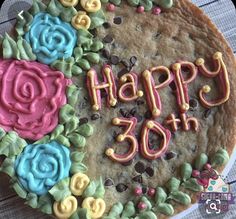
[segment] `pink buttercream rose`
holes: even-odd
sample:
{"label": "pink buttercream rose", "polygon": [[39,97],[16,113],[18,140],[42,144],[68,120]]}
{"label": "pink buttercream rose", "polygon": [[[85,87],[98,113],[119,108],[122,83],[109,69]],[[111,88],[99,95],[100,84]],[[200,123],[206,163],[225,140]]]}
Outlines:
{"label": "pink buttercream rose", "polygon": [[23,138],[34,140],[38,140],[51,131],[57,126],[59,110],[66,102],[66,87],[72,82],[65,78],[62,72],[52,70],[51,68],[46,65],[35,62],[12,60],[0,60],[0,84],[1,82],[0,91],[0,126],[7,131],[14,130]]}

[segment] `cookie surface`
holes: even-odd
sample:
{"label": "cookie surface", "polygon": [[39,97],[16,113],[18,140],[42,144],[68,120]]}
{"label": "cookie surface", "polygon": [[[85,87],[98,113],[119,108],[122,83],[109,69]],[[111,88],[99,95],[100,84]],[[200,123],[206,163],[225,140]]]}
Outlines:
{"label": "cookie surface", "polygon": [[[236,91],[233,85],[236,80],[236,61],[231,49],[222,35],[204,13],[190,2],[185,0],[172,1],[156,1],[153,6],[151,1],[141,1],[137,8],[133,1],[117,3],[114,11],[113,4],[93,0],[91,4],[85,1],[50,0],[45,4],[40,1],[35,1],[31,9],[23,14],[23,19],[19,18],[15,29],[17,37],[7,35],[3,37],[2,46],[3,56],[0,62],[0,81],[4,81],[5,74],[19,72],[19,76],[12,76],[4,85],[14,94],[8,95],[2,87],[0,91],[4,113],[7,109],[12,117],[0,119],[0,151],[6,158],[0,169],[11,177],[14,189],[21,198],[26,198],[27,204],[49,215],[53,214],[58,218],[102,218],[106,219],[125,218],[166,218],[185,209],[197,200],[197,195],[202,191],[209,191],[209,182],[216,179],[232,153],[236,141],[235,106]],[[42,122],[32,119],[37,110],[42,112]],[[60,79],[54,79],[56,88],[47,85],[53,80],[50,76],[57,75]],[[42,130],[37,132],[39,124],[49,124],[53,120],[53,127],[42,126]],[[6,69],[5,63],[22,67]],[[12,83],[20,86],[14,89]],[[14,124],[23,131],[14,128]],[[11,103],[6,103],[7,98]]]}

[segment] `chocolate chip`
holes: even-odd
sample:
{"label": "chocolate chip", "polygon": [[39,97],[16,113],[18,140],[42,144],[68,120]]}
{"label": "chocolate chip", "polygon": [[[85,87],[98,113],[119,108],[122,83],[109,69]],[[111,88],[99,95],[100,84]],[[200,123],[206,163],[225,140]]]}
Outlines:
{"label": "chocolate chip", "polygon": [[111,27],[111,24],[107,22],[104,22],[103,25],[104,28],[107,29]]}
{"label": "chocolate chip", "polygon": [[88,123],[88,118],[84,117],[82,118],[80,118],[79,121],[79,126],[84,124]]}
{"label": "chocolate chip", "polygon": [[165,155],[165,160],[169,160],[176,157],[177,154],[175,152],[169,151],[171,152],[167,152]]}
{"label": "chocolate chip", "polygon": [[141,174],[145,172],[145,164],[142,162],[140,161],[136,163],[134,167],[136,172],[141,173]]}
{"label": "chocolate chip", "polygon": [[208,109],[204,111],[203,116],[205,119],[209,117],[211,113],[211,109]]}
{"label": "chocolate chip", "polygon": [[129,166],[133,163],[133,159],[125,163],[122,163],[123,166]]}
{"label": "chocolate chip", "polygon": [[154,169],[151,167],[147,167],[145,170],[145,171],[151,178],[154,174]]}
{"label": "chocolate chip", "polygon": [[159,82],[162,83],[167,80],[167,75],[163,74],[162,73],[158,79]]}
{"label": "chocolate chip", "polygon": [[120,192],[121,193],[127,190],[128,187],[124,184],[122,183],[118,183],[120,184],[117,184],[116,188],[117,192]]}
{"label": "chocolate chip", "polygon": [[137,101],[137,105],[141,105],[145,104],[145,101],[143,100],[138,99]]}
{"label": "chocolate chip", "polygon": [[129,113],[133,116],[136,114],[136,108],[135,107],[131,109]]}
{"label": "chocolate chip", "polygon": [[111,55],[110,60],[111,64],[116,65],[118,64],[120,60],[119,61],[119,57],[115,55]]}
{"label": "chocolate chip", "polygon": [[142,183],[142,175],[138,175],[134,177],[133,176],[132,180],[139,183]]}
{"label": "chocolate chip", "polygon": [[113,19],[113,23],[118,24],[116,25],[120,25],[122,22],[122,18],[120,17],[116,17]]}
{"label": "chocolate chip", "polygon": [[103,42],[106,43],[111,43],[113,40],[112,36],[108,35],[107,35],[103,38]]}
{"label": "chocolate chip", "polygon": [[145,113],[145,118],[147,119],[151,119],[152,118],[152,114],[150,110],[147,110]]}
{"label": "chocolate chip", "polygon": [[122,70],[117,73],[119,74],[117,74],[120,79],[124,74],[128,73],[127,69],[125,68],[122,69]]}
{"label": "chocolate chip", "polygon": [[110,57],[110,53],[107,49],[103,49],[102,52],[102,56],[105,58],[109,59]]}
{"label": "chocolate chip", "polygon": [[130,115],[128,111],[123,108],[122,107],[119,111],[122,116],[126,118],[130,118]]}
{"label": "chocolate chip", "polygon": [[147,186],[143,186],[142,189],[142,193],[145,194],[146,194],[148,189]]}
{"label": "chocolate chip", "polygon": [[198,101],[195,99],[190,99],[189,103],[190,107],[190,109],[194,109],[193,110],[197,108],[198,106]]}
{"label": "chocolate chip", "polygon": [[137,61],[137,57],[136,56],[132,56],[130,59],[130,63],[133,65],[135,65],[136,61]]}
{"label": "chocolate chip", "polygon": [[143,117],[139,114],[137,112],[134,116],[136,117],[138,123],[142,121]]}
{"label": "chocolate chip", "polygon": [[176,86],[174,82],[172,81],[169,85],[172,90],[175,91],[176,90]]}
{"label": "chocolate chip", "polygon": [[97,36],[97,29],[95,28],[91,30],[90,29],[90,33],[95,37]]}
{"label": "chocolate chip", "polygon": [[100,118],[100,115],[97,113],[96,113],[91,116],[91,120],[96,120]]}
{"label": "chocolate chip", "polygon": [[109,186],[113,186],[114,184],[113,180],[109,178],[107,178],[104,183],[104,185],[108,187]]}

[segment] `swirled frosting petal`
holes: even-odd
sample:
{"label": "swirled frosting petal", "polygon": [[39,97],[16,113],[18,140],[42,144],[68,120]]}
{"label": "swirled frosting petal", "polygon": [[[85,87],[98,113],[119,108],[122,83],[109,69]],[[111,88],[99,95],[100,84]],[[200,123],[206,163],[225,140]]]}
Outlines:
{"label": "swirled frosting petal", "polygon": [[1,85],[0,90],[0,126],[7,131],[13,130],[17,132],[20,137],[28,139],[37,140],[41,138],[46,134],[52,131],[57,126],[59,109],[66,103],[66,87],[72,82],[64,77],[63,73],[51,69],[47,66],[36,62],[32,62],[12,60],[0,60],[0,81]]}
{"label": "swirled frosting petal", "polygon": [[22,186],[29,192],[34,193],[38,195],[43,195],[47,193],[49,189],[53,187],[56,183],[65,178],[69,176],[69,170],[71,165],[70,156],[70,152],[68,148],[64,146],[59,144],[55,141],[46,144],[30,145],[26,146],[22,154],[17,157],[15,164],[15,169],[17,177]]}

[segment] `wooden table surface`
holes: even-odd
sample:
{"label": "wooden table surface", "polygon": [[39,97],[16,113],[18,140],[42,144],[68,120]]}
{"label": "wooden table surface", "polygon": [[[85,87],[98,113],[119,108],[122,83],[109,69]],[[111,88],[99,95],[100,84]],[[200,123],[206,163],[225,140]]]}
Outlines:
{"label": "wooden table surface", "polygon": [[[226,38],[229,42],[235,54],[236,54],[236,14],[235,9],[232,4],[230,0],[191,0],[208,14],[221,30],[224,34]],[[9,177],[2,173],[0,173],[0,219],[46,219],[53,218],[45,215],[36,210],[32,209],[26,205],[24,205],[24,200],[18,197],[12,188],[9,188]],[[14,17],[12,12],[7,12],[3,9],[0,14],[0,32],[1,34],[10,23],[14,22]],[[18,3],[22,2],[22,4],[30,2],[27,0],[19,0]],[[0,157],[0,164],[1,166],[2,157]],[[8,14],[8,17],[5,15]]]}

